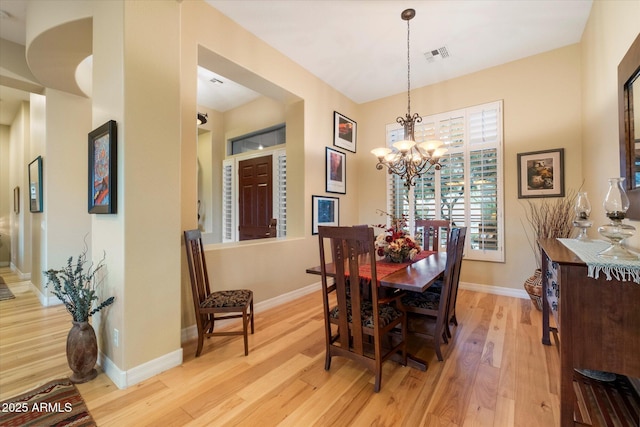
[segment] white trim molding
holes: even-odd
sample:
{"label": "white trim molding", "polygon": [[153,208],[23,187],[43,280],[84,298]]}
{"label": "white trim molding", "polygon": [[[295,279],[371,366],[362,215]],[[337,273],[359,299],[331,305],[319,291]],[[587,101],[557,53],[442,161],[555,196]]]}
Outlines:
{"label": "white trim molding", "polygon": [[125,389],[170,369],[182,364],[183,360],[183,350],[180,348],[170,353],[168,353],[153,360],[144,363],[126,371],[122,370],[116,365],[102,352],[99,353],[98,363],[102,368],[105,373],[114,383],[120,389]]}

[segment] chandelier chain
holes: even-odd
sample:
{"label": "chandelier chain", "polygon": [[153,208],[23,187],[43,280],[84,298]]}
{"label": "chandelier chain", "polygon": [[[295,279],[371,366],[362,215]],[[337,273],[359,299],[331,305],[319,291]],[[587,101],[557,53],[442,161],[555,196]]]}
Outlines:
{"label": "chandelier chain", "polygon": [[408,113],[408,117],[412,116],[411,115],[411,110],[410,89],[411,89],[410,84],[410,28],[410,21],[408,18],[407,23],[407,85]]}

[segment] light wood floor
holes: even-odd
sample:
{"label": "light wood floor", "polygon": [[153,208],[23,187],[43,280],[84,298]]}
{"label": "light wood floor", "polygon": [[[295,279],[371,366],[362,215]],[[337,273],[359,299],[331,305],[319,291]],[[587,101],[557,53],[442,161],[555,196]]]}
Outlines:
{"label": "light wood floor", "polygon": [[[387,361],[384,366],[381,392],[373,393],[373,375],[352,362],[336,356],[329,371],[324,371],[324,341],[320,293],[316,293],[256,315],[256,333],[249,338],[250,354],[245,358],[241,336],[208,339],[201,357],[194,359],[195,342],[184,345],[184,364],[124,390],[118,390],[103,372],[93,382],[77,385],[98,426],[221,426],[225,425],[268,426],[524,426],[555,426],[559,424],[559,406],[557,376],[559,361],[556,347],[543,346],[540,341],[541,314],[526,300],[461,290],[458,299],[459,326],[454,331],[453,343],[444,346],[445,362],[438,362],[433,351],[416,340],[411,342],[411,351],[429,361],[429,370],[422,372]],[[8,268],[0,268],[0,273],[16,296],[14,300],[0,301],[0,399],[7,398],[52,379],[70,375],[65,356],[66,335],[71,325],[69,315],[62,306],[42,308],[26,282],[20,282]]]}

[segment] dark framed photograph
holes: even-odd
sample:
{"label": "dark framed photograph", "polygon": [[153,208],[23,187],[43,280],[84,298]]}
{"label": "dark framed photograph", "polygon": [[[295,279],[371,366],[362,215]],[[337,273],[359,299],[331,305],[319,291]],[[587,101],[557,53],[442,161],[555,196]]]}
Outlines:
{"label": "dark framed photograph", "polygon": [[539,151],[517,154],[518,164],[518,198],[555,197],[564,197],[565,192],[564,187],[564,148],[549,150]]}
{"label": "dark framed photograph", "polygon": [[29,183],[29,202],[30,212],[43,212],[43,199],[42,194],[43,190],[42,173],[43,164],[41,155],[30,163],[28,167]]}
{"label": "dark framed photograph", "polygon": [[339,113],[334,111],[334,145],[354,153],[356,152],[357,123],[345,116]]}
{"label": "dark framed photograph", "polygon": [[318,196],[312,195],[312,210],[313,214],[312,219],[312,235],[318,235],[318,226],[339,226],[339,198],[335,197]]}
{"label": "dark framed photograph", "polygon": [[116,213],[116,209],[117,173],[116,169],[117,161],[117,127],[115,121],[110,120],[88,134],[88,212],[94,214],[107,214]]}
{"label": "dark framed photograph", "polygon": [[14,201],[13,199],[14,209],[14,213],[19,215],[20,211],[20,190],[18,186],[14,188],[13,193]]}
{"label": "dark framed photograph", "polygon": [[346,154],[342,152],[326,147],[326,191],[332,193],[346,194]]}

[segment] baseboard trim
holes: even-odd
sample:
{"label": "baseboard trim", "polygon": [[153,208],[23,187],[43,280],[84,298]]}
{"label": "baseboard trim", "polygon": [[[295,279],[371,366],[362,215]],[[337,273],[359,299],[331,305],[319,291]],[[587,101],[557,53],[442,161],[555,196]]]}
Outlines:
{"label": "baseboard trim", "polygon": [[488,285],[465,282],[460,281],[459,286],[460,290],[461,289],[492,294],[497,295],[506,296],[524,299],[529,299],[528,295],[524,289],[516,289],[497,286]]}
{"label": "baseboard trim", "polygon": [[63,304],[63,302],[53,295],[49,296],[44,295],[34,284],[30,282],[29,285],[32,291],[38,298],[42,306],[46,307]]}
{"label": "baseboard trim", "polygon": [[10,269],[16,274],[21,281],[28,280],[32,279],[31,278],[31,274],[29,273],[22,273],[13,262],[10,265]]}
{"label": "baseboard trim", "polygon": [[126,371],[122,370],[116,365],[102,352],[99,353],[98,363],[102,368],[105,373],[114,383],[120,389],[125,389],[170,369],[182,364],[183,358],[183,350],[181,348]]}

